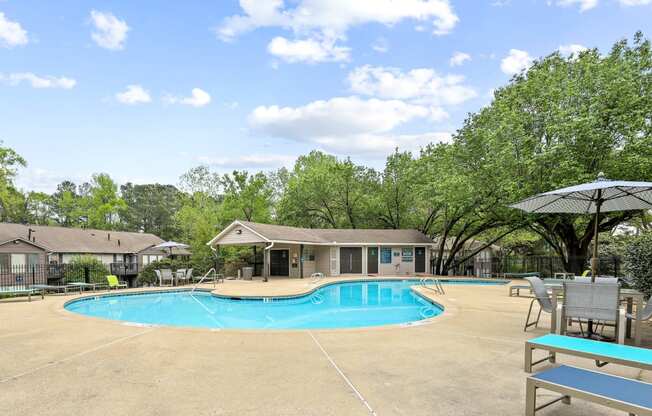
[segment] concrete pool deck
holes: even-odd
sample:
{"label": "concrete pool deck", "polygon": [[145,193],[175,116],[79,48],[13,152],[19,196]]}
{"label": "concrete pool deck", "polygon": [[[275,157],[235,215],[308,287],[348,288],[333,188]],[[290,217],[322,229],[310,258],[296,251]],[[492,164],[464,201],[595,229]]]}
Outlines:
{"label": "concrete pool deck", "polygon": [[[369,415],[523,415],[525,403],[523,361],[524,340],[547,333],[549,322],[545,313],[540,328],[523,333],[522,327],[530,300],[508,296],[508,286],[447,286],[445,295],[432,297],[447,308],[443,315],[424,325],[362,329],[296,331],[212,330],[163,327],[144,327],[72,314],[62,308],[64,303],[80,295],[53,295],[30,302],[7,300],[0,301],[0,403],[3,415]],[[275,296],[305,293],[315,287],[307,280],[282,279],[267,283],[232,281],[217,285],[217,293],[230,296]],[[540,415],[622,415],[576,399],[570,407],[560,404],[543,410]],[[602,371],[652,382],[652,373],[609,364]],[[558,362],[596,369],[592,361],[560,355]],[[652,326],[644,324],[643,347],[652,348]],[[212,284],[203,287],[212,290]]]}

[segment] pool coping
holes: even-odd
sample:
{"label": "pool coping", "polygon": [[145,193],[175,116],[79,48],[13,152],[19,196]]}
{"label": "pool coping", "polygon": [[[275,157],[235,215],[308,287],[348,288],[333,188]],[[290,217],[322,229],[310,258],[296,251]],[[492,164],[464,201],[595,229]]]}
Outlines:
{"label": "pool coping", "polygon": [[[386,330],[404,328],[414,328],[453,318],[458,313],[458,309],[454,303],[444,298],[436,297],[437,293],[417,284],[410,287],[411,291],[425,300],[441,308],[443,312],[433,317],[420,320],[394,324],[360,327],[336,328],[296,328],[210,328],[187,326],[179,326],[160,324],[149,324],[130,321],[124,321],[86,315],[68,310],[66,306],[75,302],[101,297],[125,296],[192,291],[192,286],[185,288],[161,288],[154,287],[120,290],[115,290],[79,295],[58,304],[58,312],[68,317],[73,317],[77,319],[89,319],[124,326],[132,326],[192,331],[213,332],[243,332],[247,333],[256,332],[295,332],[306,331],[310,332]],[[198,286],[195,290],[221,298],[251,300],[270,298],[283,299],[289,299],[307,296],[319,289],[333,284],[378,281],[393,281],[418,280],[418,278],[398,277],[379,277],[363,276],[361,277],[352,277],[334,281],[319,282],[313,287],[306,291],[290,294],[269,296],[251,295],[233,296],[216,293],[219,289],[202,288]],[[452,281],[487,282],[500,284],[488,286],[506,285],[511,280],[501,279],[464,278],[447,277],[440,280]]]}

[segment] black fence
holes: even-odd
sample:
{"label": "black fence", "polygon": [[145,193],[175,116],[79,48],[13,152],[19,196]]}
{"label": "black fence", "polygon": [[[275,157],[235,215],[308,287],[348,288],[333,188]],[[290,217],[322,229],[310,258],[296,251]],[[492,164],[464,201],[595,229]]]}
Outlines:
{"label": "black fence", "polygon": [[[485,261],[470,261],[461,266],[462,270],[466,271],[466,274],[471,274],[482,276],[502,276],[506,273],[520,273],[537,272],[543,277],[552,277],[556,273],[564,273],[574,272],[579,274],[584,270],[591,269],[590,258],[580,259],[576,262],[570,262],[581,265],[580,270],[571,270],[565,266],[561,258],[557,256],[508,256],[495,258]],[[619,257],[599,257],[599,274],[620,277],[624,275],[622,259]],[[468,272],[472,269],[472,273]]]}
{"label": "black fence", "polygon": [[73,264],[34,264],[32,265],[11,265],[13,266],[0,265],[0,288],[17,290],[26,289],[33,285],[61,285],[73,282],[98,283],[106,283],[106,275],[110,274],[110,270],[109,266],[99,265],[88,266]]}

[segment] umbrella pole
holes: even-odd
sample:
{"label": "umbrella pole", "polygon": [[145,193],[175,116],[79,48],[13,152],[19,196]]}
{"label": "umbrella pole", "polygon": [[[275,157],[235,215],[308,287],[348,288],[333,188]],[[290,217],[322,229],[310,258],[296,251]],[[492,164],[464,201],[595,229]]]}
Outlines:
{"label": "umbrella pole", "polygon": [[[599,224],[600,210],[602,203],[601,194],[601,190],[598,190],[597,195],[598,197],[596,201],[596,211],[594,223],[594,234],[593,255],[591,260],[591,264],[592,276],[591,281],[595,283],[598,273],[599,265],[598,254],[599,232]],[[589,319],[588,324],[588,335],[590,339],[593,334],[593,321]]]}

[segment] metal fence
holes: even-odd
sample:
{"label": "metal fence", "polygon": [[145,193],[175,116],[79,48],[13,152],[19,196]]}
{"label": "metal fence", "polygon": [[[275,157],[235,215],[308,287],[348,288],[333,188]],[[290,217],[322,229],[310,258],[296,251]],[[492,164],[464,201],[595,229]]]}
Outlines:
{"label": "metal fence", "polygon": [[73,282],[98,283],[106,283],[106,277],[109,273],[109,267],[102,265],[53,264],[33,264],[31,265],[0,265],[0,287],[7,289],[26,289],[33,285],[45,284],[52,285],[60,285]]}
{"label": "metal fence", "polygon": [[[467,271],[472,269],[474,275],[481,275],[502,276],[506,273],[520,273],[537,272],[543,277],[552,277],[555,273],[570,272],[572,271],[565,268],[562,259],[557,256],[508,256],[504,257],[499,257],[486,261],[470,262],[460,266]],[[624,275],[622,258],[615,256],[599,257],[599,274],[619,277]],[[589,258],[576,261],[582,265],[581,269],[586,270],[591,268]]]}

